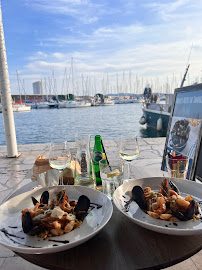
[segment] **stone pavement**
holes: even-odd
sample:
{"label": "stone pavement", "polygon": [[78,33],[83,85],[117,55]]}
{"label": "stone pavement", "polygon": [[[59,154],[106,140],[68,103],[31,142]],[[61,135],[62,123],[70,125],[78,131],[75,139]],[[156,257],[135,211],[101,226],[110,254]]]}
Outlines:
{"label": "stone pavement", "polygon": [[[19,158],[6,158],[6,146],[0,146],[0,204],[4,202],[10,195],[18,189],[31,181],[32,170],[33,164],[37,155],[43,155],[48,157],[49,148],[49,144],[34,144],[30,145],[22,145],[17,147],[20,154]],[[165,141],[165,138],[144,138],[138,140],[140,149],[140,155],[139,159],[135,161],[133,166],[131,166],[131,176],[134,172],[137,179],[139,174],[141,177],[143,170],[145,177],[153,175],[154,176],[162,176],[162,171],[160,170],[161,164]],[[0,270],[37,270],[44,269],[28,262],[21,258],[13,252],[6,248],[0,245]],[[202,250],[195,255],[187,260],[166,269],[169,270],[178,270],[182,269],[191,270],[202,270]],[[105,149],[109,160],[118,158],[119,141],[113,140],[104,142]],[[75,152],[76,147],[74,141],[70,145],[71,152]]]}

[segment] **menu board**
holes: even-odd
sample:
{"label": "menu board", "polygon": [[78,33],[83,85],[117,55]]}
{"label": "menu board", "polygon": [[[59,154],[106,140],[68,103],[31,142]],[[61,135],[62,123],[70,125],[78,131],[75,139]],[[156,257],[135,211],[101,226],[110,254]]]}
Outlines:
{"label": "menu board", "polygon": [[202,106],[202,84],[196,84],[196,85],[180,88],[175,90],[175,95],[174,102],[169,122],[166,141],[161,170],[167,171],[166,161],[166,157],[169,153],[173,153],[177,156],[188,157],[189,161],[188,170],[186,178],[193,180],[194,176],[194,171],[196,166],[201,138],[201,134]]}

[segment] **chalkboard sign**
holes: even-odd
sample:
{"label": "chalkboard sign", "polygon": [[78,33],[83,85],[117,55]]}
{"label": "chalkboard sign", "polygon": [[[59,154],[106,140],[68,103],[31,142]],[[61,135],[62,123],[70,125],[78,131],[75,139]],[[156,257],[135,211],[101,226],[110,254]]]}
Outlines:
{"label": "chalkboard sign", "polygon": [[177,156],[181,156],[185,158],[189,157],[188,170],[186,178],[193,181],[196,174],[196,167],[198,173],[201,178],[202,176],[202,169],[195,165],[198,163],[199,165],[199,151],[201,139],[202,131],[202,84],[197,84],[190,86],[176,89],[174,95],[174,101],[169,121],[165,146],[161,169],[167,172],[166,156],[173,152]]}

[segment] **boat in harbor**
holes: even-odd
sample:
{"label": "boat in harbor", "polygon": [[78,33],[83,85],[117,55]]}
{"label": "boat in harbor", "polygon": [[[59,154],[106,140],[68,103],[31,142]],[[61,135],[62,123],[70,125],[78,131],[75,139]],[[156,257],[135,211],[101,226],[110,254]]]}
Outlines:
{"label": "boat in harbor", "polygon": [[66,104],[66,108],[72,108],[87,107],[91,107],[91,102],[86,100],[71,100],[73,101],[68,101],[64,104]]}
{"label": "boat in harbor", "polygon": [[50,102],[48,105],[49,109],[58,108],[59,108],[59,103],[55,102]]}
{"label": "boat in harbor", "polygon": [[[31,108],[32,107],[25,104],[21,103],[23,102],[21,101],[18,103],[12,103],[13,112],[30,112]],[[2,106],[0,103],[0,113],[2,113]]]}
{"label": "boat in harbor", "polygon": [[31,106],[28,106],[24,104],[14,104],[13,106],[12,104],[13,112],[30,112],[31,108]]}
{"label": "boat in harbor", "polygon": [[[151,88],[147,87],[146,87],[143,94],[144,98],[144,100],[142,104],[142,108],[143,114],[139,121],[140,124],[142,125],[146,124],[147,126],[155,129],[159,131],[167,131],[168,124],[172,106],[174,99],[174,94],[154,95],[153,96]],[[190,65],[188,65],[181,83],[180,88],[183,87],[184,82]]]}
{"label": "boat in harbor", "polygon": [[102,106],[110,106],[114,105],[114,101],[109,98],[104,98],[104,101],[99,104]]}
{"label": "boat in harbor", "polygon": [[141,103],[143,100],[141,98],[137,98],[129,97],[130,98],[126,97],[116,97],[118,98],[114,99],[115,104],[122,104],[137,103]]}
{"label": "boat in harbor", "polygon": [[[160,131],[166,131],[168,126],[169,119],[172,105],[174,97],[174,94],[166,94],[162,97],[157,97],[157,100],[145,99],[147,100],[143,102],[142,107],[143,115],[140,119],[140,124],[147,124],[148,127],[154,128]],[[147,87],[146,90],[147,92]]]}
{"label": "boat in harbor", "polygon": [[95,101],[93,106],[113,106],[115,104],[114,100],[113,100],[109,97],[104,97],[103,95],[99,96],[101,95],[96,95],[95,97]]}
{"label": "boat in harbor", "polygon": [[21,100],[17,103],[12,103],[13,112],[29,112],[31,110],[31,106],[25,105],[27,104],[22,103],[22,100]]}

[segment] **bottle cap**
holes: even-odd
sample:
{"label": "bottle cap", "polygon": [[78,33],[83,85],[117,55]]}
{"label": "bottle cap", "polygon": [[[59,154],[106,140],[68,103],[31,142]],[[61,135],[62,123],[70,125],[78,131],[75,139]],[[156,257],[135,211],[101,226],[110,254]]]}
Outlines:
{"label": "bottle cap", "polygon": [[95,137],[95,141],[96,140],[100,139],[99,140],[101,139],[101,135],[96,135]]}

